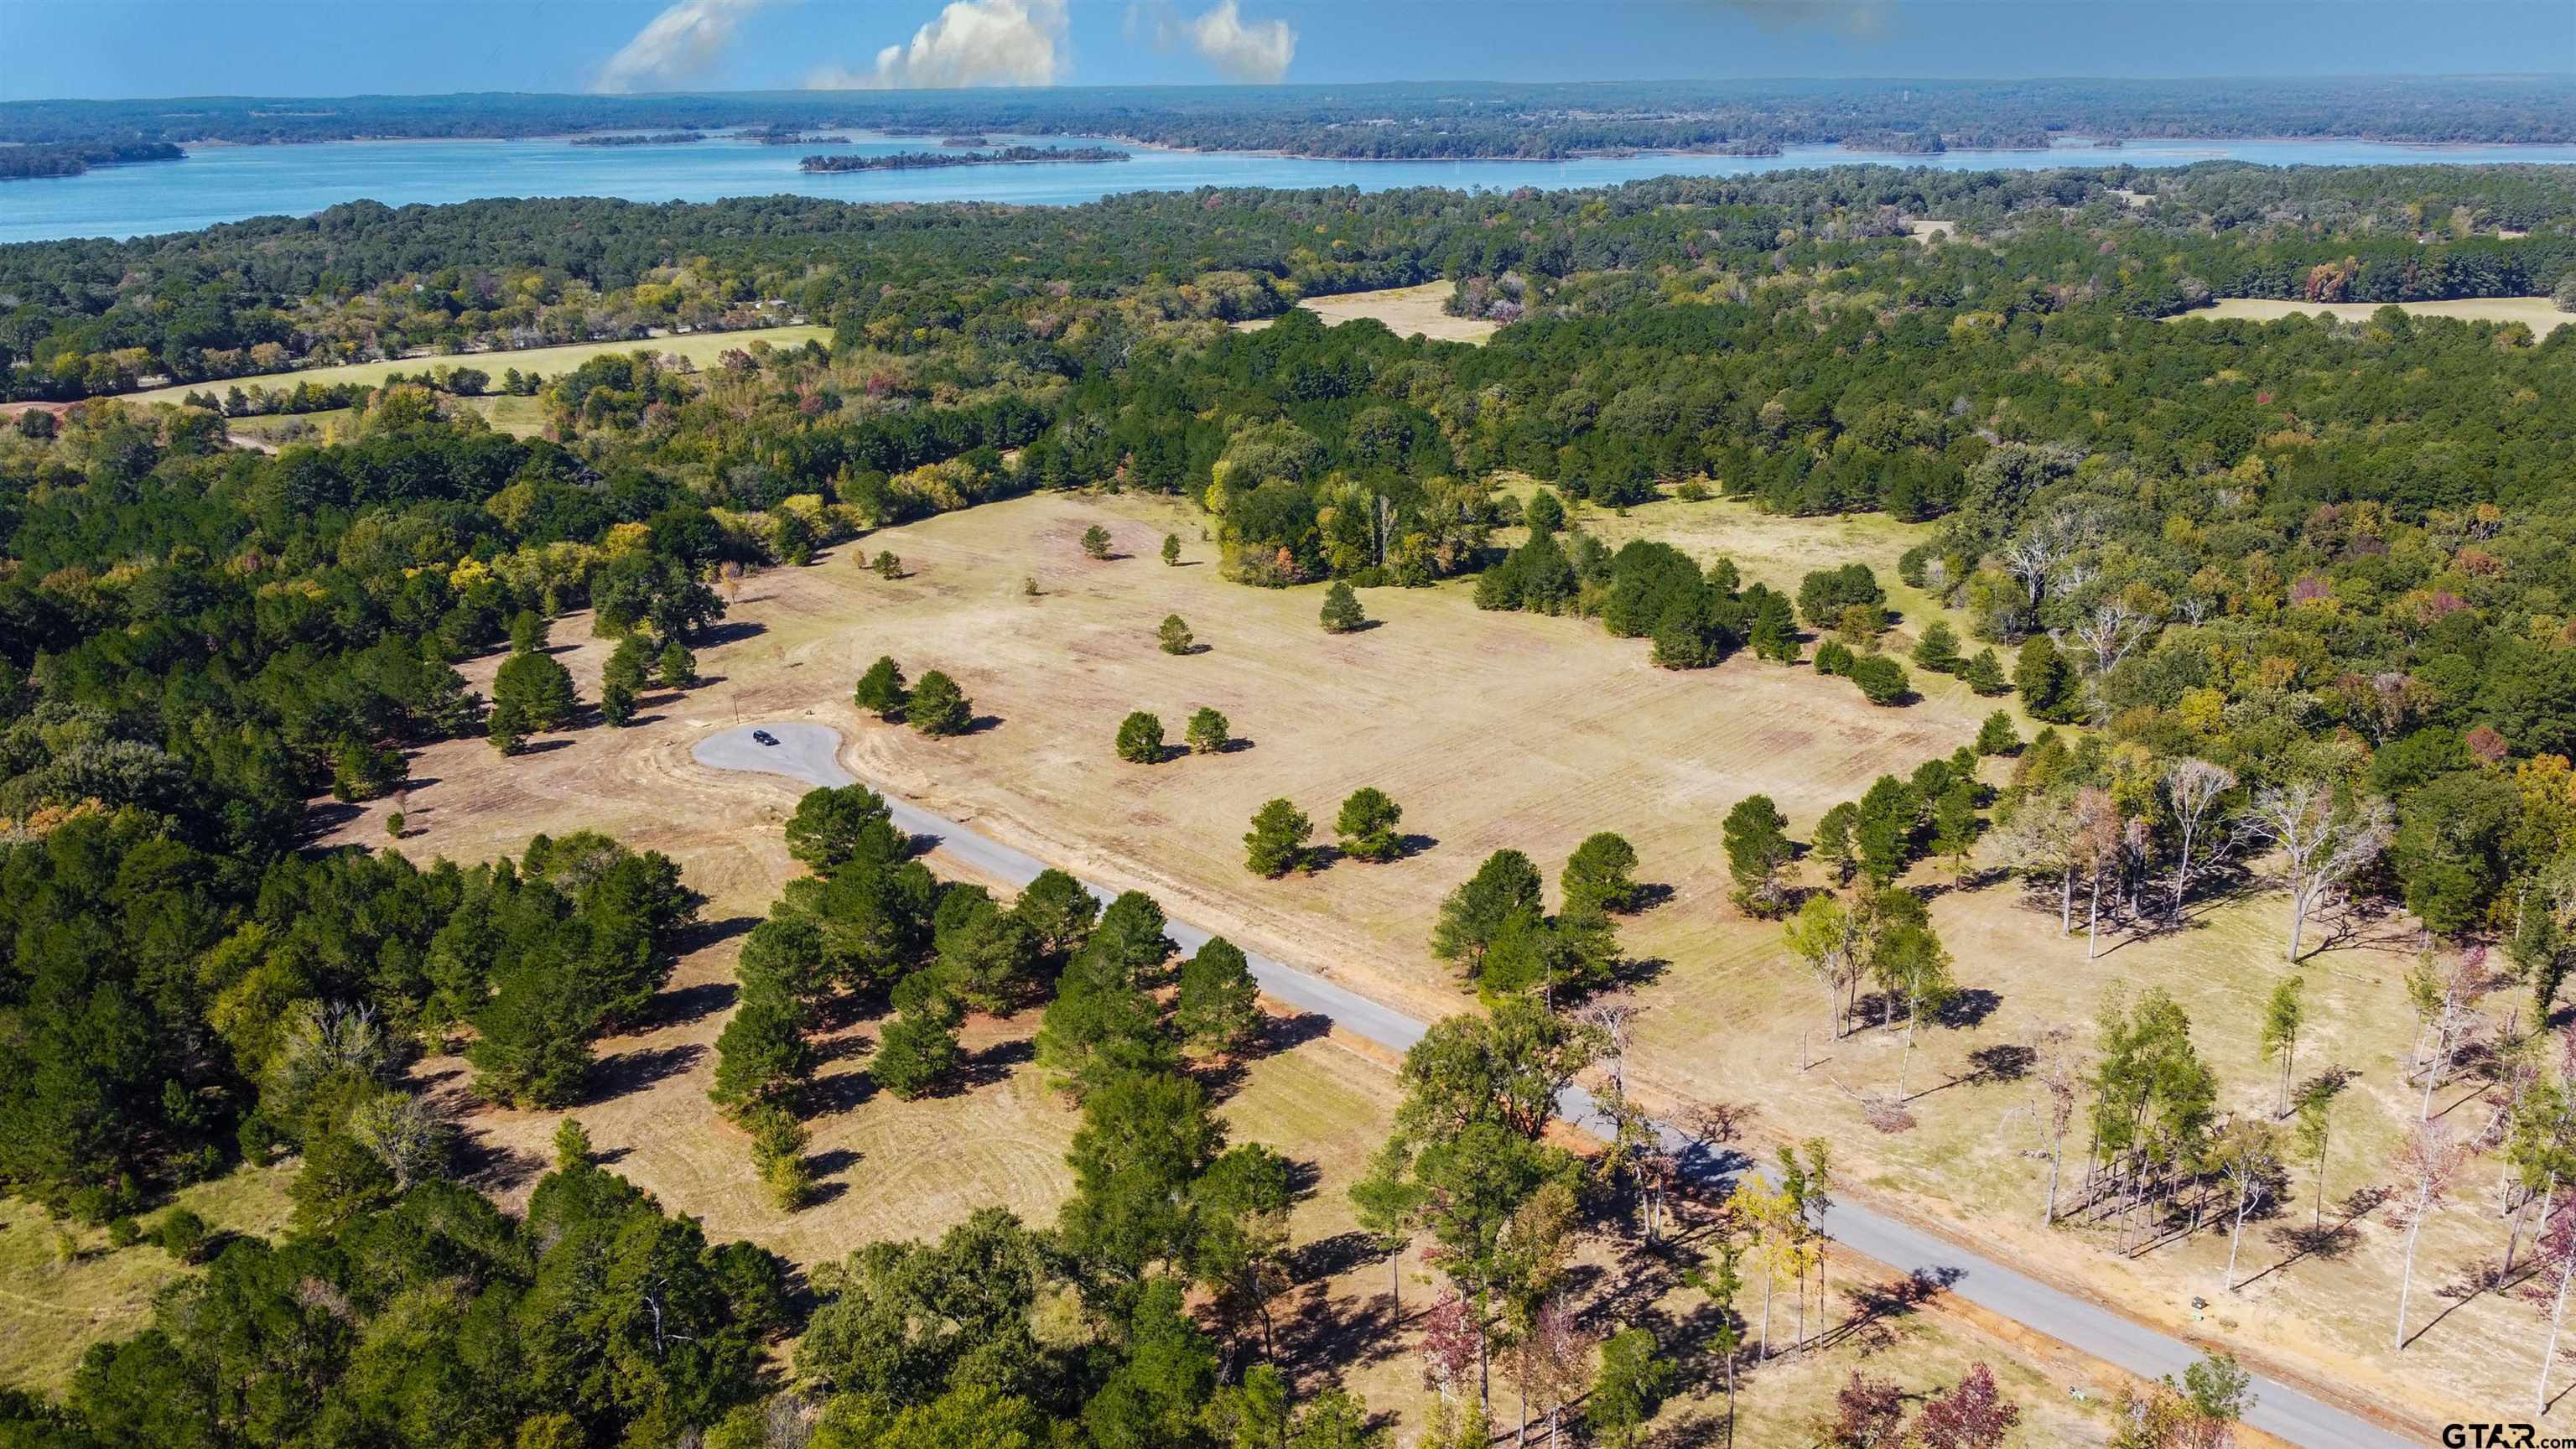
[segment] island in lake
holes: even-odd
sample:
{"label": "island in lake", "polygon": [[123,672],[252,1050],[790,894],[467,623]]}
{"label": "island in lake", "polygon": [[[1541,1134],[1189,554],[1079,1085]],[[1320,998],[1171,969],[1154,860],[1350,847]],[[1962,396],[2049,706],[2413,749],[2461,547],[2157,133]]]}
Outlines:
{"label": "island in lake", "polygon": [[999,164],[1126,162],[1131,154],[1115,147],[1061,148],[1014,146],[992,151],[946,153],[936,152],[909,152],[880,155],[809,155],[800,160],[800,170],[809,173],[923,169]]}
{"label": "island in lake", "polygon": [[792,145],[853,145],[853,138],[847,135],[798,132],[791,129],[774,127],[750,133],[750,138],[763,145],[777,146]]}
{"label": "island in lake", "polygon": [[615,134],[574,136],[569,143],[576,146],[617,147],[669,145],[700,142],[705,139],[704,133],[695,131],[676,131],[648,134]]}

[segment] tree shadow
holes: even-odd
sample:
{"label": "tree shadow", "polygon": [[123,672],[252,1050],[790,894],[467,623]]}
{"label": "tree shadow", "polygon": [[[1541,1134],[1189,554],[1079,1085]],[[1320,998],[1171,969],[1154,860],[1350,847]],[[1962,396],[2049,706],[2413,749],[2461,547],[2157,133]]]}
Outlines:
{"label": "tree shadow", "polygon": [[871,1074],[862,1070],[839,1073],[816,1080],[807,1087],[805,1095],[810,1114],[844,1113],[855,1109],[873,1098],[880,1088]]}
{"label": "tree shadow", "polygon": [[1249,737],[1237,736],[1230,736],[1217,747],[1213,753],[1222,754],[1235,754],[1249,751],[1255,747],[1255,741]]}
{"label": "tree shadow", "polygon": [[468,1137],[461,1141],[452,1155],[457,1181],[486,1194],[506,1194],[534,1180],[548,1170],[551,1164],[542,1156],[478,1138]]}
{"label": "tree shadow", "polygon": [[2008,1083],[2023,1080],[2035,1065],[2038,1053],[2034,1048],[2024,1044],[1999,1044],[1976,1049],[1969,1054],[1970,1071],[1962,1080],[1975,1083]]}
{"label": "tree shadow", "polygon": [[1611,985],[1606,989],[1614,991],[1645,986],[1661,978],[1669,969],[1671,964],[1668,959],[1659,957],[1623,957],[1611,967]]}
{"label": "tree shadow", "polygon": [[767,626],[759,621],[737,618],[729,618],[704,627],[691,642],[696,647],[713,647],[757,637],[767,631]]}
{"label": "tree shadow", "polygon": [[974,715],[961,734],[970,736],[983,734],[999,728],[1005,721],[1004,717],[990,714]]}
{"label": "tree shadow", "polygon": [[1972,987],[1954,991],[1932,1018],[1943,1027],[1956,1030],[1979,1028],[2000,1006],[2000,995],[1989,989]]}
{"label": "tree shadow", "polygon": [[673,948],[675,954],[687,955],[746,935],[760,924],[764,917],[744,914],[715,918],[701,918],[675,933]]}
{"label": "tree shadow", "polygon": [[968,1091],[1002,1082],[1018,1067],[1034,1060],[1034,1043],[1029,1039],[1022,1038],[996,1042],[965,1058],[955,1075],[958,1091]]}
{"label": "tree shadow", "polygon": [[730,981],[714,981],[666,990],[656,995],[648,1005],[638,1028],[653,1029],[695,1022],[731,1006],[738,997],[738,986]]}
{"label": "tree shadow", "polygon": [[553,737],[529,741],[523,744],[518,754],[522,756],[543,754],[570,747],[574,742],[570,737],[558,735]]}
{"label": "tree shadow", "polygon": [[1676,889],[1668,883],[1651,882],[1634,885],[1623,913],[1633,915],[1648,912],[1671,901],[1676,895]]}
{"label": "tree shadow", "polygon": [[1436,837],[1421,833],[1409,833],[1401,836],[1399,858],[1414,856],[1436,848],[1441,843]]}
{"label": "tree shadow", "polygon": [[364,810],[357,804],[333,800],[308,806],[303,819],[303,835],[309,839],[319,838],[359,818]]}
{"label": "tree shadow", "polygon": [[811,1175],[819,1181],[831,1178],[852,1168],[861,1160],[862,1154],[847,1148],[832,1148],[805,1158],[805,1165]]}
{"label": "tree shadow", "polygon": [[595,1103],[609,1101],[647,1087],[690,1069],[705,1056],[707,1048],[698,1043],[686,1043],[668,1046],[650,1047],[608,1058],[594,1064],[588,1076],[588,1101]]}

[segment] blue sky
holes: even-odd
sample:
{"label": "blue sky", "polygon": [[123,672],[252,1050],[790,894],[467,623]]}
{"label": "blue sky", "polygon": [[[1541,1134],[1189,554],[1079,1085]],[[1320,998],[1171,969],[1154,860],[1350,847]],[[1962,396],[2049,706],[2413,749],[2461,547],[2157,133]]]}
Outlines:
{"label": "blue sky", "polygon": [[1025,81],[1095,85],[1281,78],[1302,81],[1820,76],[2138,76],[2576,71],[2576,0],[1231,0],[542,0],[0,0],[0,98],[217,94],[320,95],[498,90],[790,88],[810,84],[928,85]]}

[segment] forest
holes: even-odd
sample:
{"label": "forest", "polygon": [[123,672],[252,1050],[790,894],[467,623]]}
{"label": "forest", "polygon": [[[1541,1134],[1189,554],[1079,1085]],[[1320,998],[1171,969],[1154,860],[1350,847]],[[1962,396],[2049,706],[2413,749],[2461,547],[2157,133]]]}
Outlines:
{"label": "forest", "polygon": [[[1812,665],[1885,710],[1909,708],[1911,675],[1886,648],[1888,581],[1855,564],[1772,589],[1657,540],[1597,537],[1624,508],[1731,496],[1780,516],[1882,513],[1927,526],[1896,580],[1961,617],[1908,655],[2049,728],[2026,742],[2006,714],[1960,754],[1901,763],[1794,843],[1767,799],[1725,817],[1735,896],[1845,1000],[1870,976],[1913,1028],[1955,984],[1906,868],[1987,848],[2087,937],[2140,929],[2233,882],[2215,826],[2287,855],[2289,948],[2337,891],[2408,911],[2429,944],[2499,962],[2495,981],[2421,967],[2425,1089],[2462,1071],[2473,996],[2502,991],[2547,1022],[2576,951],[2576,500],[2563,462],[2576,425],[2576,332],[2378,313],[2362,323],[2167,320],[2213,294],[2371,301],[2552,292],[2576,269],[2576,193],[2541,168],[2140,172],[1950,175],[1868,168],[1555,195],[1198,192],[1067,209],[498,202],[247,222],[185,237],[0,251],[17,387],[74,400],[156,365],[209,381],[262,345],[282,358],[622,326],[785,296],[834,329],[831,347],[742,347],[700,371],[638,349],[536,384],[536,435],[497,432],[432,373],[347,396],[326,440],[265,454],[226,441],[229,406],[148,407],[103,397],[17,414],[0,447],[0,1184],[69,1220],[156,1230],[209,1265],[136,1335],[92,1351],[63,1402],[0,1399],[0,1431],[28,1444],[765,1444],[770,1345],[801,1332],[789,1384],[842,1445],[929,1445],[999,1422],[1032,1443],[1368,1445],[1366,1408],[1328,1390],[1293,1406],[1254,1340],[1278,1265],[1283,1164],[1224,1135],[1192,1069],[1253,1029],[1240,951],[1177,956],[1152,899],[940,886],[866,793],[810,796],[784,831],[800,875],[748,936],[716,1088],[782,1198],[794,1196],[812,1021],[857,1003],[892,1007],[878,1080],[898,1093],[949,1074],[965,1009],[1039,1012],[1038,1061],[1080,1106],[1071,1198],[1051,1228],[987,1214],[935,1244],[871,1245],[801,1289],[763,1249],[715,1243],[599,1163],[574,1127],[518,1216],[453,1183],[458,1147],[404,1079],[424,1051],[458,1047],[483,1100],[552,1109],[582,1102],[596,1038],[637,1021],[701,923],[674,863],[589,831],[535,839],[512,860],[417,863],[388,848],[311,849],[322,801],[402,800],[412,746],[477,735],[508,755],[567,728],[624,728],[643,679],[686,690],[741,578],[884,526],[1042,489],[1168,494],[1194,511],[1240,593],[1323,580],[1393,590],[1471,575],[1476,606],[1596,619],[1585,640],[1671,670]],[[1551,1229],[1604,1204],[1651,1225],[1661,1171],[1641,1127],[1587,1169],[1544,1134],[1547,1102],[1610,1047],[1578,1009],[1616,964],[1635,853],[1606,833],[1567,862],[1554,914],[1532,861],[1500,850],[1449,900],[1429,948],[1490,1006],[1441,1024],[1404,1068],[1405,1107],[1363,1205],[1388,1238],[1437,1237],[1456,1400],[1497,1345],[1557,1342]],[[2253,1181],[2178,1014],[2149,991],[2099,1030],[2084,1178],[2120,1224]],[[2564,1114],[2540,1066],[2503,1077],[2503,1151],[2538,1167],[2512,1211],[2576,1264]],[[1321,323],[1297,297],[1438,278],[1503,329],[1479,347]],[[195,1243],[163,1204],[186,1182],[296,1158],[292,1235]],[[1651,1410],[1669,1343],[1580,1342],[1603,1437]],[[1775,1263],[1803,1263],[1825,1162],[1801,1146],[1779,1191],[1737,1204]],[[972,715],[953,678],[886,666],[859,699],[935,735]],[[585,607],[616,652],[595,702],[547,654],[554,619]],[[1246,865],[1265,879],[1303,868],[1309,822],[1291,806],[1255,819]],[[1393,802],[1352,797],[1347,853],[1384,854]],[[1038,1304],[1069,1304],[1080,1331],[1031,1345]],[[1912,240],[1906,220],[1959,219],[1957,239]],[[456,667],[500,658],[488,700]]]}
{"label": "forest", "polygon": [[1120,136],[1157,144],[1337,157],[1558,157],[1590,150],[1836,143],[1919,152],[1959,147],[2046,147],[2054,137],[2344,137],[2411,142],[2576,141],[2576,99],[2564,77],[2538,77],[2267,79],[2260,87],[2215,80],[1789,80],[1311,85],[1008,89],[961,93],[786,92],[633,96],[495,95],[266,99],[199,97],[178,101],[56,100],[0,103],[0,142],[45,143],[115,139],[264,143],[410,137],[531,137],[589,130],[695,130],[739,126],[800,129],[861,128],[935,135],[997,133]]}
{"label": "forest", "polygon": [[[657,207],[610,200],[485,201],[438,208],[349,203],[308,218],[264,218],[173,237],[0,246],[0,360],[11,397],[65,399],[130,390],[152,377],[185,384],[406,353],[642,337],[650,326],[750,326],[776,301],[873,346],[924,346],[965,329],[1045,313],[1059,294],[1144,299],[1160,316],[1238,320],[1276,315],[1300,297],[1456,279],[1497,319],[1519,315],[1530,284],[1597,311],[1627,300],[1850,269],[1910,309],[1996,314],[2046,294],[2048,306],[2106,300],[2121,313],[2157,317],[2232,296],[2368,302],[2548,294],[2576,257],[2565,168],[2452,166],[2286,171],[2215,162],[2169,173],[2120,167],[2016,173],[1943,173],[1868,166],[1732,179],[1660,179],[1594,192],[1234,191],[1126,195],[1075,208],[876,207],[785,197]],[[1955,219],[1982,243],[1928,250],[1906,238],[1909,219]]]}

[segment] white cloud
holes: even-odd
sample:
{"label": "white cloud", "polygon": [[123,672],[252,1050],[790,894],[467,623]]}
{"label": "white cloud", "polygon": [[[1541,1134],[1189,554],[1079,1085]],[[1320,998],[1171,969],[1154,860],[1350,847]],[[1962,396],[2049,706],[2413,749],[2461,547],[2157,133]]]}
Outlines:
{"label": "white cloud", "polygon": [[823,66],[807,78],[809,88],[938,88],[1004,85],[1036,86],[1051,85],[1068,66],[1066,0],[952,0],[932,20],[920,27],[907,45],[890,45],[879,51],[872,71],[855,71],[839,66]]}
{"label": "white cloud", "polygon": [[1239,13],[1237,0],[1221,0],[1218,5],[1186,24],[1184,30],[1196,51],[1232,79],[1267,83],[1281,80],[1293,59],[1297,42],[1297,31],[1281,18],[1245,25]]}
{"label": "white cloud", "polygon": [[665,88],[707,73],[730,44],[739,20],[767,0],[677,0],[651,20],[603,66],[595,88],[610,93]]}
{"label": "white cloud", "polygon": [[1276,82],[1283,77],[1294,56],[1299,34],[1287,21],[1276,19],[1246,24],[1239,13],[1238,0],[1224,0],[1194,19],[1182,20],[1167,0],[1135,0],[1126,11],[1124,30],[1131,42],[1144,37],[1149,20],[1151,44],[1158,50],[1171,51],[1186,45],[1228,77],[1239,81]]}

